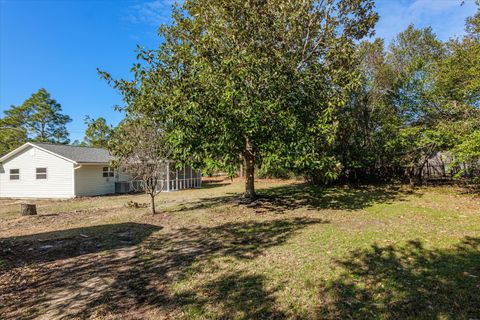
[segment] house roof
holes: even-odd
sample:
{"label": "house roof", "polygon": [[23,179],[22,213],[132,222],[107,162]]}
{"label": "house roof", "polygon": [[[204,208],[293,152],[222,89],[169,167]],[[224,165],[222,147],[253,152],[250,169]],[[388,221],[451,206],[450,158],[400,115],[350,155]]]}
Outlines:
{"label": "house roof", "polygon": [[59,144],[42,143],[34,142],[29,142],[14,150],[0,159],[0,161],[4,161],[22,150],[29,146],[33,146],[46,151],[57,155],[63,158],[71,161],[75,163],[109,163],[112,158],[110,154],[106,149],[89,147],[75,146]]}
{"label": "house roof", "polygon": [[66,158],[74,161],[78,163],[108,163],[111,159],[111,155],[106,149],[89,147],[77,146],[66,145],[60,144],[38,143],[31,143],[34,145],[52,152]]}

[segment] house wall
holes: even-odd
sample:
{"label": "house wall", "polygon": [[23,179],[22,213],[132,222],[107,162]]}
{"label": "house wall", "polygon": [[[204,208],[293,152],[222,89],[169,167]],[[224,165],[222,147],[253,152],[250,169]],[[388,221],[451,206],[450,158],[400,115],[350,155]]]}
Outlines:
{"label": "house wall", "polygon": [[[73,191],[73,164],[70,162],[49,153],[33,147],[29,147],[4,162],[0,171],[0,197],[19,198],[69,198],[74,196]],[[36,168],[47,167],[47,180],[36,180]],[[20,180],[10,180],[10,169],[20,169]]]}
{"label": "house wall", "polygon": [[121,171],[117,171],[116,173],[118,177],[117,180],[118,181],[129,181],[133,180],[131,176]]}
{"label": "house wall", "polygon": [[115,193],[115,181],[118,180],[114,177],[103,177],[103,169],[104,165],[83,165],[75,170],[75,196],[91,196],[98,195],[111,194]]}

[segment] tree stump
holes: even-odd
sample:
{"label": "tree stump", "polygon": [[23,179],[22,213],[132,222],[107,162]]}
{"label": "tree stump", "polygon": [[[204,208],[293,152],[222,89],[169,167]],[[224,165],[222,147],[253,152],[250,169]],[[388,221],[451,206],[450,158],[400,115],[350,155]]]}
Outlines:
{"label": "tree stump", "polygon": [[21,215],[24,216],[31,215],[35,215],[37,214],[36,205],[34,204],[22,203],[21,206]]}

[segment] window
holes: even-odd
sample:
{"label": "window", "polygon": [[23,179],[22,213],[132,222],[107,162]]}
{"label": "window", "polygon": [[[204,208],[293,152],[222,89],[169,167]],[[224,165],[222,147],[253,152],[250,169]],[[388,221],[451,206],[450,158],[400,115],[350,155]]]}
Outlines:
{"label": "window", "polygon": [[10,169],[10,180],[20,180],[20,169]]}
{"label": "window", "polygon": [[114,172],[113,168],[109,167],[103,167],[103,177],[114,177]]}
{"label": "window", "polygon": [[38,180],[43,179],[47,179],[47,168],[36,168],[36,179]]}

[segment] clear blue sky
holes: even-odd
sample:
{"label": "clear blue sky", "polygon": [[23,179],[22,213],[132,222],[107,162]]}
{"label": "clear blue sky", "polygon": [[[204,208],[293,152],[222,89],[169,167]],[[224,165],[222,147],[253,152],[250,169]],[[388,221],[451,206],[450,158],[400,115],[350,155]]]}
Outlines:
{"label": "clear blue sky", "polygon": [[[96,68],[108,71],[115,77],[128,77],[130,68],[134,60],[136,43],[148,48],[154,48],[159,42],[156,32],[158,25],[162,22],[168,22],[173,0],[141,1],[133,1],[85,0],[81,1],[67,0],[48,1],[0,0],[0,112],[12,105],[20,104],[39,88],[45,87],[62,106],[65,113],[72,117],[73,121],[68,127],[71,134],[71,140],[82,139],[85,128],[83,120],[86,115],[93,117],[104,116],[109,123],[116,124],[123,116],[113,110],[113,106],[121,103],[120,96],[103,81],[99,79]],[[474,0],[466,0],[464,5],[460,6],[461,0],[377,0],[376,8],[381,17],[376,29],[377,36],[385,38],[387,42],[410,23],[414,23],[418,27],[432,26],[439,38],[445,40],[452,36],[463,34],[465,18],[475,12]]]}

